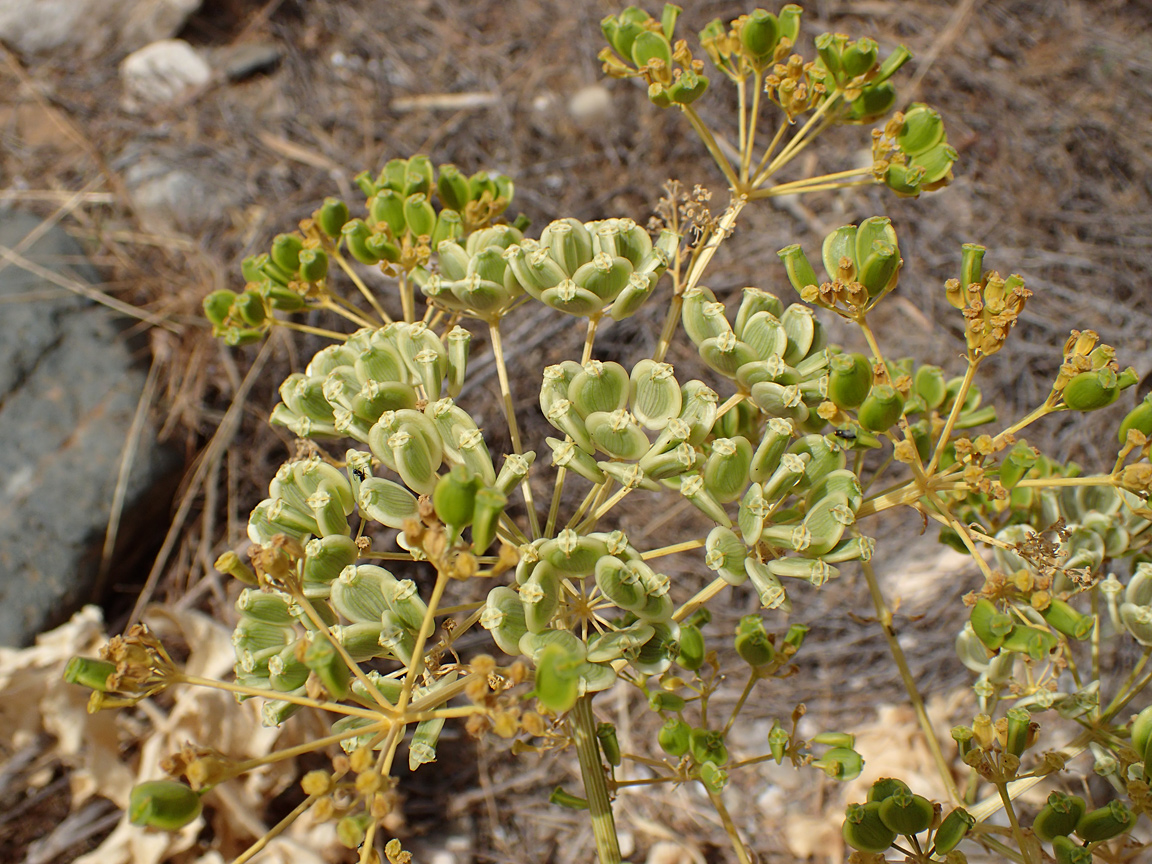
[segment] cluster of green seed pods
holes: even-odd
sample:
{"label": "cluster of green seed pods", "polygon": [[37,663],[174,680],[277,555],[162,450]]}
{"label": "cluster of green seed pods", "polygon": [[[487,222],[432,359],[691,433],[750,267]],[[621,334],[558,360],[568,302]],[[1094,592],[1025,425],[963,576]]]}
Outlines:
{"label": "cluster of green seed pods", "polygon": [[1110,840],[1130,830],[1135,824],[1137,815],[1121,802],[1114,800],[1099,808],[1087,811],[1086,802],[1080,796],[1054,791],[1049,796],[1045,804],[1033,821],[1032,830],[1039,839],[1052,844],[1054,856],[1059,864],[1077,864],[1094,860],[1087,846],[1077,845],[1070,837],[1074,834],[1087,844]]}
{"label": "cluster of green seed pods", "polygon": [[[734,323],[728,322],[724,306],[708,288],[700,286],[685,291],[682,312],[682,322],[686,333],[696,346],[704,362],[717,372],[736,382],[760,409],[771,417],[782,417],[805,423],[827,394],[828,355],[823,327],[808,307],[796,303],[785,308],[775,295],[753,288],[745,288]],[[824,425],[823,420],[812,417],[818,429]]]}
{"label": "cluster of green seed pods", "polygon": [[633,315],[651,294],[657,282],[666,269],[679,240],[674,232],[664,230],[655,244],[645,229],[629,219],[608,219],[584,223],[571,217],[554,221],[544,228],[538,241],[525,237],[502,252],[506,268],[492,262],[493,276],[498,272],[506,291],[517,293],[526,292],[549,307],[577,317],[597,317],[606,313],[616,321]]}
{"label": "cluster of green seed pods", "polygon": [[882,173],[884,183],[900,197],[917,197],[921,192],[938,190],[952,181],[952,166],[958,157],[956,150],[948,143],[942,119],[935,110],[921,103],[914,103],[904,112],[898,112],[886,125],[882,134],[874,138],[873,148],[874,170]]}
{"label": "cluster of green seed pods", "polygon": [[[480,623],[491,632],[500,649],[513,656],[524,654],[537,663],[549,646],[559,646],[573,683],[580,693],[601,690],[611,685],[617,677],[612,664],[623,658],[642,676],[662,674],[678,655],[681,626],[672,619],[673,608],[667,576],[653,570],[621,532],[581,534],[567,528],[551,539],[541,539],[521,547],[516,574],[517,589],[499,586],[491,590]],[[564,584],[592,579],[604,607],[598,614],[605,617],[609,604],[620,611],[620,617],[611,622],[613,628],[590,638],[586,644],[567,629],[579,616],[568,608],[574,597]]]}
{"label": "cluster of green seed pods", "polygon": [[956,808],[943,817],[941,808],[922,796],[914,794],[905,782],[892,778],[882,778],[874,783],[869,792],[865,803],[848,805],[842,831],[848,845],[862,853],[883,854],[901,836],[914,840],[918,835],[928,832],[928,839],[923,845],[917,840],[911,844],[918,849],[925,849],[927,856],[945,856],[959,845],[976,821],[964,808]]}
{"label": "cluster of green seed pods", "polygon": [[674,29],[681,7],[665,3],[661,19],[657,21],[640,7],[630,6],[617,15],[604,18],[601,22],[601,29],[610,47],[602,50],[599,57],[607,74],[614,77],[642,77],[648,85],[648,95],[653,104],[662,108],[675,104],[688,105],[700,98],[708,88],[709,80],[702,73],[702,63],[684,55],[679,46],[673,51]]}
{"label": "cluster of green seed pods", "polygon": [[774,64],[783,60],[795,44],[799,31],[802,8],[794,4],[785,4],[777,15],[760,8],[748,14],[739,16],[727,25],[720,19],[714,19],[699,32],[699,41],[714,65],[732,80],[741,81],[753,72],[762,74],[771,70]]}
{"label": "cluster of green seed pods", "polygon": [[828,97],[835,93],[842,94],[847,106],[841,122],[858,123],[870,123],[886,115],[895,105],[897,96],[895,87],[889,80],[912,56],[906,47],[900,46],[881,62],[878,43],[866,36],[852,41],[844,34],[823,33],[815,38],[818,59],[809,74],[813,80],[822,84]]}
{"label": "cluster of green seed pods", "polygon": [[437,248],[438,271],[433,273],[421,266],[413,270],[413,278],[430,301],[439,307],[491,320],[500,317],[525,291],[509,267],[506,257],[510,248],[524,241],[523,235],[516,227],[500,224],[470,233],[462,246],[457,239],[439,241]]}
{"label": "cluster of green seed pods", "polygon": [[1107,590],[1111,585],[1104,585],[1110,614],[1114,623],[1126,631],[1143,646],[1152,646],[1152,563],[1141,561],[1135,565],[1132,575],[1122,594],[1114,590]]}
{"label": "cluster of green seed pods", "polygon": [[827,283],[819,283],[812,267],[800,246],[795,243],[778,251],[778,255],[783,262],[790,282],[804,301],[830,309],[840,305],[855,314],[863,312],[875,305],[881,298],[895,288],[903,261],[900,256],[897,237],[889,219],[881,217],[871,217],[856,225],[842,226],[827,235],[822,245],[821,259],[828,278]]}
{"label": "cluster of green seed pods", "polygon": [[203,301],[204,312],[212,324],[214,336],[222,337],[227,345],[247,344],[262,338],[271,325],[272,311],[295,312],[304,308],[307,299],[327,277],[329,263],[328,254],[317,239],[293,233],[276,235],[269,252],[244,258],[241,270],[247,286],[240,294],[224,288],[211,293]]}

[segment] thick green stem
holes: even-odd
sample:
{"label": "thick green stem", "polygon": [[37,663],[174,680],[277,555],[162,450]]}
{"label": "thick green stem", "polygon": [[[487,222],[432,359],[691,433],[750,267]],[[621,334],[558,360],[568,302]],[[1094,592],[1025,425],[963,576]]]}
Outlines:
{"label": "thick green stem", "polygon": [[598,740],[596,736],[596,724],[592,711],[592,694],[587,694],[578,699],[570,717],[573,728],[575,742],[596,844],[599,864],[621,864],[621,857]]}

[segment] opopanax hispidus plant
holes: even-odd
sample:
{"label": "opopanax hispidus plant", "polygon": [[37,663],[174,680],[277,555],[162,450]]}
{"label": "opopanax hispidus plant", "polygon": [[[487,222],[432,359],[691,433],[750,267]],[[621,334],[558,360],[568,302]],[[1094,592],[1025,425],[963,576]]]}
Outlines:
{"label": "opopanax hispidus plant", "polygon": [[[921,103],[899,111],[894,76],[910,55],[901,47],[883,57],[873,39],[821,34],[809,60],[798,54],[799,6],[709,22],[699,34],[700,57],[674,35],[679,9],[669,4],[658,21],[634,6],[603,20],[605,73],[642,81],[654,106],[679,111],[700,137],[730,187],[730,203],[714,218],[703,194],[670,184],[653,232],[627,217],[555,220],[533,235],[523,217],[506,221],[513,181],[412,156],[356,178],[365,199],[359,216],[334,197],[244,265],[244,291],[215,291],[203,303],[216,333],[233,346],[261,339],[277,325],[327,336],[333,341],[281,384],[271,420],[306,442],[276,473],[248,523],[250,565],[228,551],[216,566],[245,584],[236,603],[234,682],[190,679],[143,628],[114,639],[101,659],[75,659],[68,679],[93,687],[92,708],[126,706],[177,683],[215,686],[261,700],[265,723],[279,725],[304,706],[331,718],[330,733],[309,746],[346,753],[302,779],[307,804],[366,862],[378,860],[380,822],[397,803],[392,764],[405,751],[411,771],[433,760],[444,723],[462,718],[470,732],[518,739],[521,753],[575,744],[585,789],[553,793],[555,804],[589,809],[601,864],[620,861],[610,801],[623,757],[612,726],[594,719],[594,695],[622,681],[637,688],[661,722],[651,783],[701,783],[718,811],[739,862],[754,858],[719,795],[732,771],[769,758],[851,779],[862,769],[851,734],[831,730],[802,741],[796,731],[804,706],[785,709],[756,757],[734,761],[725,741],[756,684],[788,675],[805,639],[803,583],[817,589],[848,565],[861,567],[878,619],[951,799],[934,804],[898,779],[884,779],[846,813],[842,831],[857,860],[963,861],[962,842],[1020,862],[1122,860],[1121,843],[1149,803],[1152,713],[1124,714],[1152,678],[1152,558],[1148,554],[1152,396],[1124,418],[1115,465],[1096,475],[1049,460],[1018,436],[1050,413],[1104,408],[1138,380],[1092,332],[1073,332],[1045,403],[998,432],[972,432],[998,421],[974,382],[981,362],[1001,349],[1031,295],[1022,278],[984,269],[984,248],[965,244],[943,293],[963,320],[967,366],[960,376],[883,351],[868,315],[898,284],[902,262],[895,226],[880,216],[835,229],[819,249],[820,277],[799,244],[782,249],[778,283],[722,297],[702,284],[713,257],[747,205],[774,196],[876,183],[907,197],[947,185],[955,158],[939,114]],[[959,788],[911,678],[872,559],[868,516],[910,506],[974,559],[983,577],[956,643],[960,661],[973,671],[980,714],[951,733],[970,778]],[[525,442],[515,416],[502,344],[505,322],[536,302],[587,327],[582,355],[539,370],[539,409],[555,434]],[[190,745],[165,763],[175,780],[143,784],[132,797],[132,820],[171,829],[197,818],[203,792],[259,763],[234,763],[208,747]],[[685,499],[715,525],[706,534],[654,550],[634,545],[614,521],[614,507],[629,495]],[[872,124],[872,165],[781,183],[776,178],[818,135],[833,126]],[[511,452],[494,455],[466,400],[473,332],[485,332],[499,378]],[[595,359],[598,327],[631,316],[646,302],[667,309],[655,352],[626,365]],[[1056,791],[1037,815],[1014,804],[1024,790],[1087,752],[1114,792],[1094,801]],[[693,107],[714,82],[724,77],[738,92],[736,159]],[[710,602],[728,591],[749,591],[792,623],[771,632],[759,614],[722,633],[711,621]],[[698,549],[715,577],[683,603],[674,602],[663,560]],[[746,687],[731,712],[709,704],[722,677],[714,647],[732,643]],[[852,354],[828,343],[820,316],[832,313],[859,327],[869,352]],[[1134,669],[1102,669],[1101,643],[1116,638],[1147,646]],[[665,361],[675,338],[691,341],[711,375],[692,380]],[[492,653],[461,659],[453,644],[477,626],[491,633]],[[323,309],[351,323],[351,334],[300,324],[288,315]],[[1070,742],[1040,741],[1054,714],[1080,724]],[[399,302],[368,289],[363,267],[391,276]],[[456,586],[481,579],[487,599],[456,604]],[[573,510],[562,492],[575,486],[584,494]],[[1002,808],[1008,828],[986,821]],[[868,490],[894,467],[881,492]],[[384,854],[403,860],[394,840]]]}

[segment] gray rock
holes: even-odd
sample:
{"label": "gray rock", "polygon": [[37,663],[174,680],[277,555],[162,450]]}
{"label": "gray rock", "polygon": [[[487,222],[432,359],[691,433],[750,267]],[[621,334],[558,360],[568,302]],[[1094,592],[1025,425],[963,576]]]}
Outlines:
{"label": "gray rock", "polygon": [[109,49],[131,51],[154,41],[171,37],[181,29],[189,16],[201,6],[200,0],[50,0],[0,0],[0,39],[23,53],[35,53],[64,48],[78,49],[84,56],[93,56]]}
{"label": "gray rock", "polygon": [[246,42],[236,45],[227,47],[218,51],[215,58],[215,65],[229,81],[240,81],[258,73],[271,70],[282,59],[284,52],[280,45],[270,42]]}
{"label": "gray rock", "polygon": [[151,152],[133,144],[120,159],[116,160],[115,167],[124,172],[124,178],[135,212],[148,229],[159,232],[180,231],[195,233],[218,221],[228,209],[240,203],[243,185],[228,175],[226,167],[219,164],[214,154],[190,154],[159,148]]}
{"label": "gray rock", "polygon": [[[123,448],[143,387],[145,372],[135,366],[121,331],[123,323],[108,311],[10,264],[0,274],[0,300],[4,313],[0,337],[0,524],[0,645],[24,645],[40,630],[58,623],[90,597],[102,548]],[[167,506],[149,497],[176,466],[173,454],[157,445],[151,427],[143,434],[129,479],[118,554],[111,575],[114,583],[131,579],[129,550],[154,546],[158,540],[139,535],[137,528],[156,530],[141,514],[165,516]],[[41,265],[60,270],[62,256],[80,256],[81,249],[60,228],[54,228],[23,254]],[[0,244],[13,248],[41,221],[34,216],[13,212],[0,215]],[[90,265],[71,266],[73,277],[92,283],[99,280]]]}

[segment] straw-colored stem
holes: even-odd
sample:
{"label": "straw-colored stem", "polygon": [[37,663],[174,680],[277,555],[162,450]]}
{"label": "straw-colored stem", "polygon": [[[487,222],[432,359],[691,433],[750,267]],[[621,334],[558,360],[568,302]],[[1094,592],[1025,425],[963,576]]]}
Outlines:
{"label": "straw-colored stem", "polygon": [[580,768],[592,823],[599,864],[621,864],[621,856],[596,730],[596,723],[592,711],[592,695],[588,694],[579,698],[570,715]]}
{"label": "straw-colored stem", "polygon": [[[506,421],[514,452],[519,455],[523,455],[523,448],[508,377],[498,320],[489,321],[489,330],[493,356],[496,367]],[[525,501],[525,506],[533,538],[541,537],[540,529],[528,475],[520,484]]]}
{"label": "straw-colored stem", "polygon": [[341,254],[337,248],[333,248],[332,257],[357,288],[376,313],[385,324],[392,323],[392,319],[380,305],[375,296]]}

